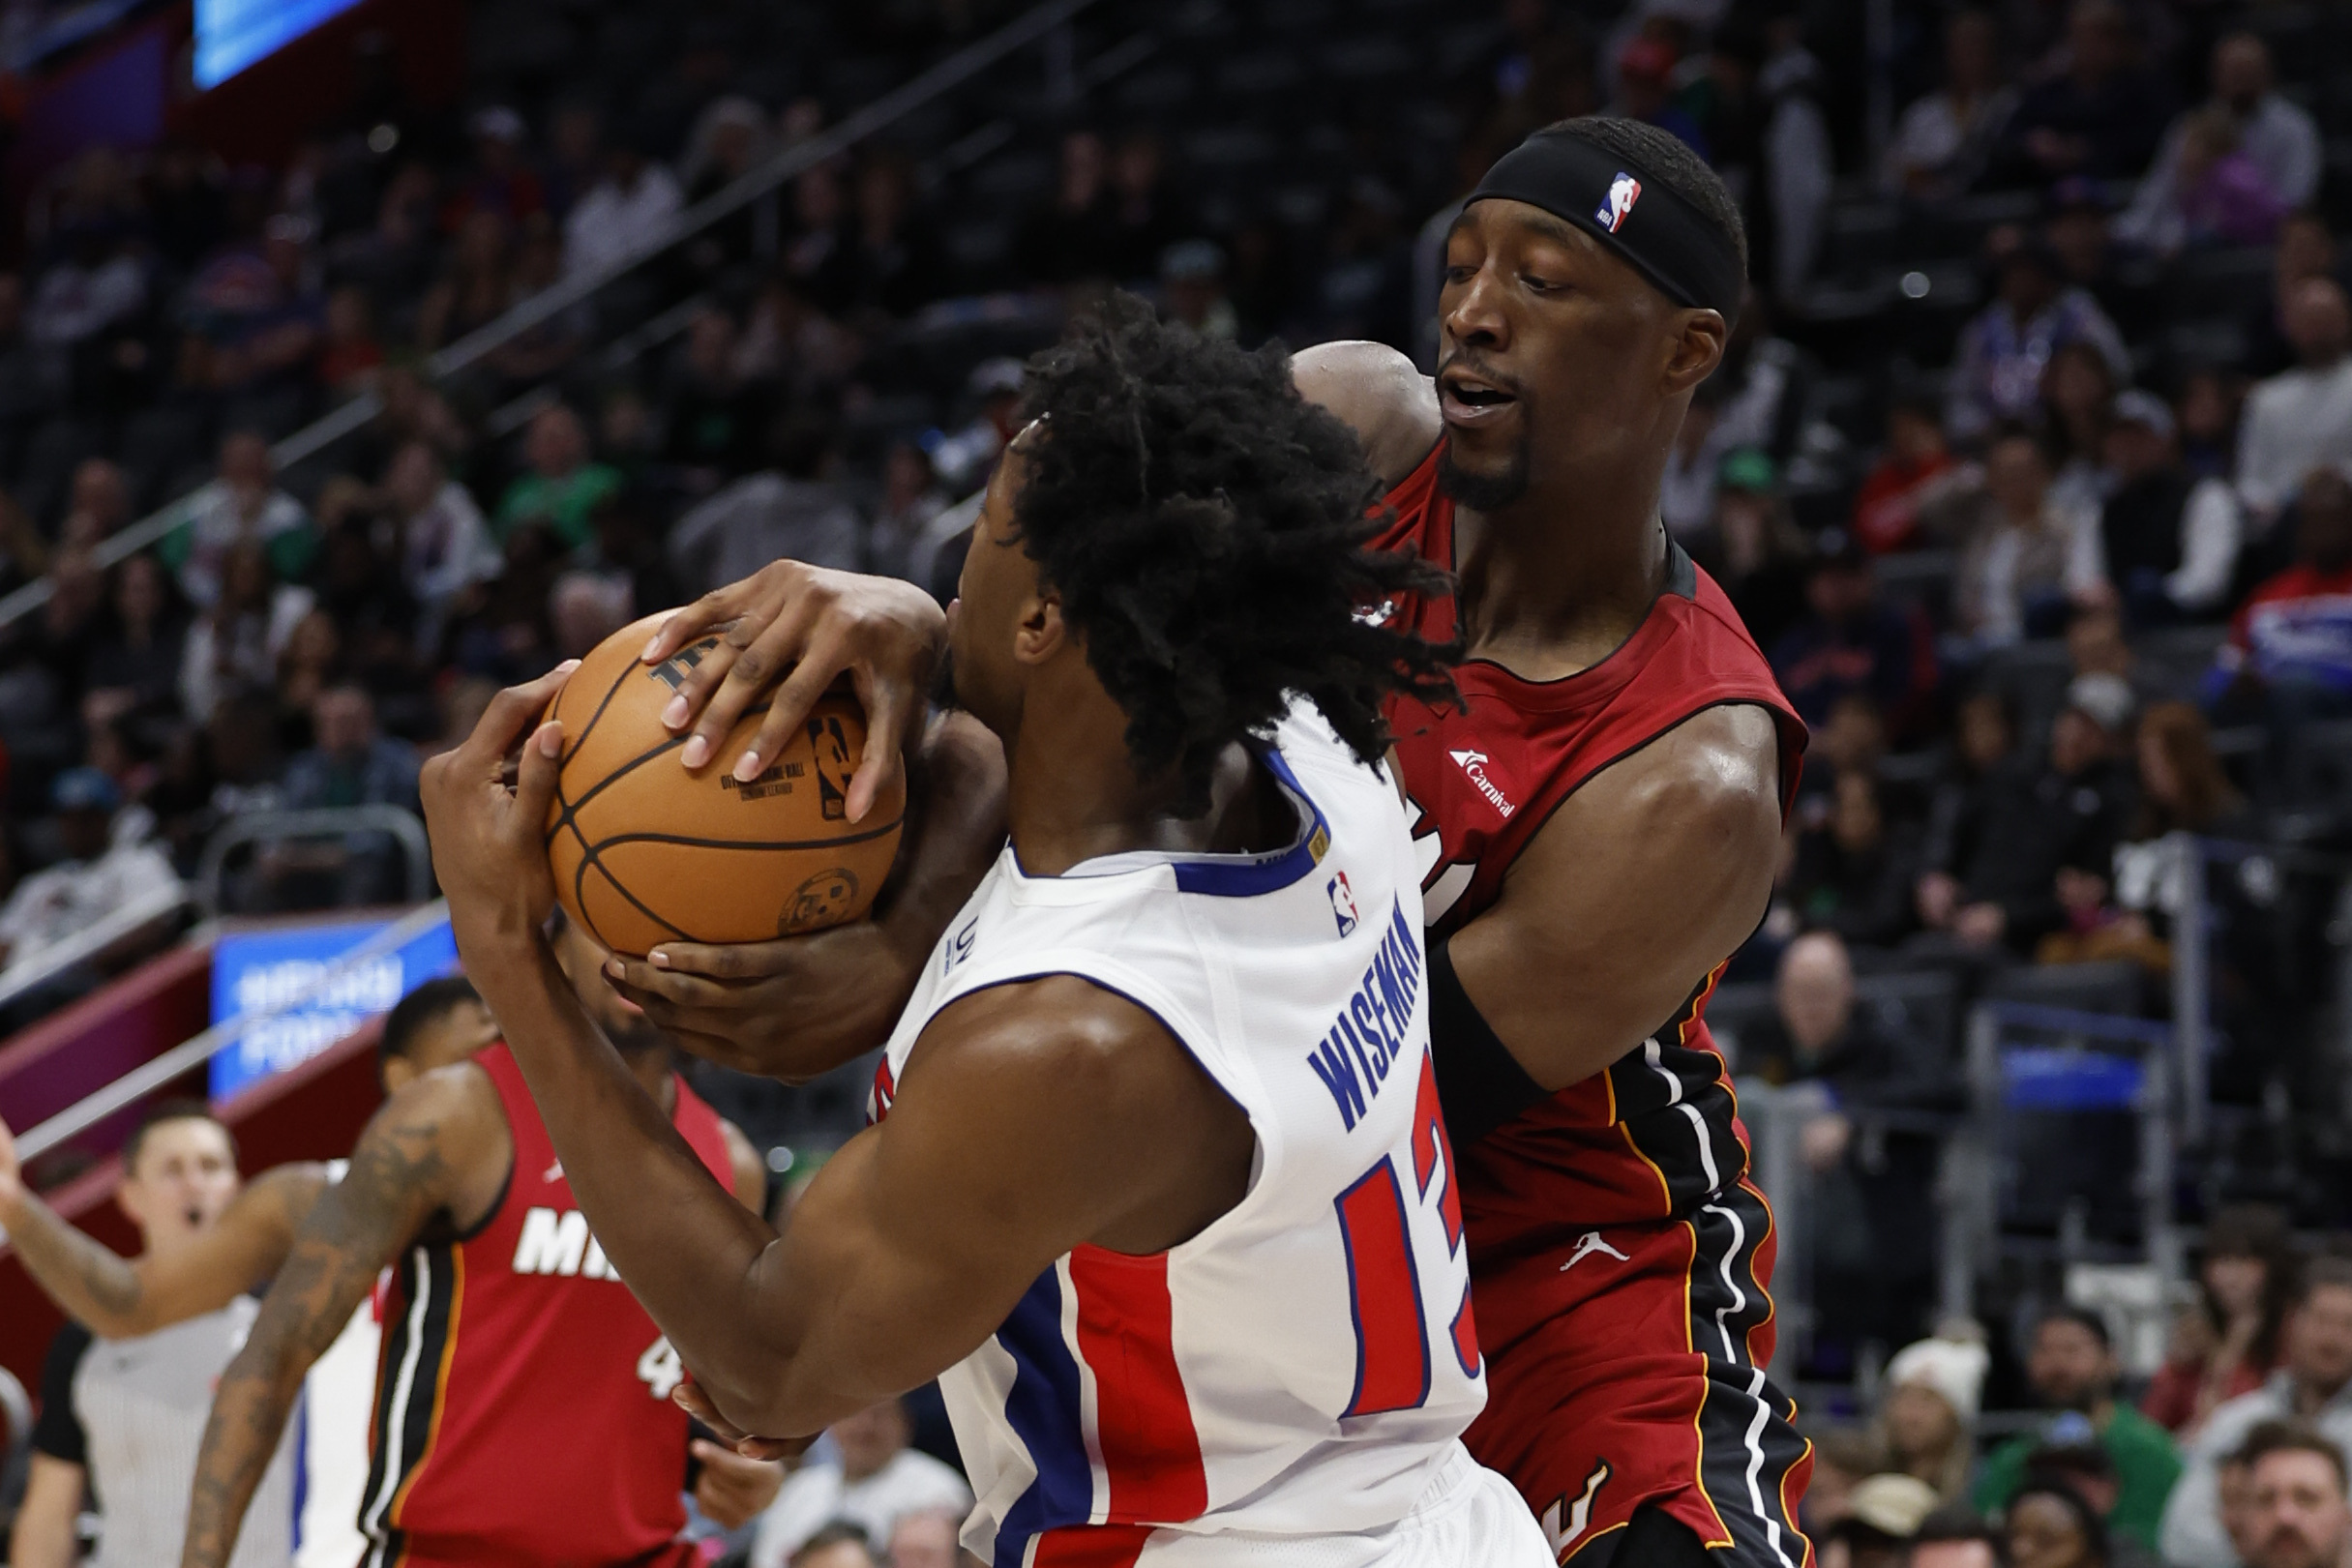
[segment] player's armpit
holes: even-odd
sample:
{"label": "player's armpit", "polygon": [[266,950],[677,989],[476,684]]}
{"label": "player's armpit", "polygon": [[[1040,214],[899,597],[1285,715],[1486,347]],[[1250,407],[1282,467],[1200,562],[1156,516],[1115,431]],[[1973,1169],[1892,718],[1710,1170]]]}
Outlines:
{"label": "player's armpit", "polygon": [[910,764],[908,821],[898,863],[869,920],[777,941],[724,947],[664,942],[646,960],[615,959],[609,971],[618,990],[694,1054],[736,1070],[797,1083],[841,1065],[884,1041],[939,935],[993,863],[1005,838],[1006,769],[1000,743],[969,715],[948,714],[933,719]]}
{"label": "player's armpit", "polygon": [[511,1144],[494,1088],[477,1067],[463,1064],[430,1074],[400,1090],[372,1119],[353,1152],[347,1173],[313,1205],[243,1346],[219,1382],[194,1478],[183,1568],[220,1568],[232,1553],[247,1506],[272,1456],[305,1374],[342,1330],[379,1275],[435,1216],[447,1212],[461,1224],[471,1222],[493,1200],[511,1161]]}
{"label": "player's armpit", "polygon": [[976,991],[935,1018],[908,1063],[888,1115],[830,1160],[796,1207],[789,1233],[760,1256],[729,1317],[769,1324],[765,1356],[699,1355],[678,1329],[671,1336],[720,1412],[745,1432],[799,1435],[936,1376],[977,1348],[1061,1255],[1086,1242],[1148,1255],[1190,1238],[1241,1198],[1255,1142],[1247,1121],[1159,1022],[1135,1004],[1071,976]]}
{"label": "player's armpit", "polygon": [[1777,863],[1782,822],[1775,725],[1766,710],[1749,704],[1707,709],[1593,779],[1563,805],[1513,863],[1498,901],[1451,936],[1450,953],[1466,992],[1513,1056],[1548,1091],[1580,1081],[1615,1062],[1671,1018],[1707,975],[1751,934],[1766,910]]}
{"label": "player's armpit", "polygon": [[1365,448],[1368,462],[1384,486],[1392,487],[1406,478],[1424,460],[1442,433],[1443,422],[1434,387],[1406,355],[1383,343],[1364,341],[1336,341],[1301,349],[1292,359],[1294,380],[1307,401],[1322,405],[1350,426]]}

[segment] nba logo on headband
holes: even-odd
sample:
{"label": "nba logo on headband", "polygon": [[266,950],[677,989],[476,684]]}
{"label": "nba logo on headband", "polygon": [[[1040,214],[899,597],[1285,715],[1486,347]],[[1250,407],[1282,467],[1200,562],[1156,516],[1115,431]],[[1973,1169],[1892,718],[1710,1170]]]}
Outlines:
{"label": "nba logo on headband", "polygon": [[1629,173],[1621,169],[1611,182],[1606,198],[1594,215],[1595,221],[1610,234],[1616,234],[1632,210],[1641,192],[1641,184]]}

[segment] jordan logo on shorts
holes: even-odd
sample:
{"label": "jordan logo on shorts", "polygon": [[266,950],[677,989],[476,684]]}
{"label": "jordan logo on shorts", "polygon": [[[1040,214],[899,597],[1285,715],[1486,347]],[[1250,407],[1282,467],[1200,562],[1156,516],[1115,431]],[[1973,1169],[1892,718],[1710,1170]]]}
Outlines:
{"label": "jordan logo on shorts", "polygon": [[1628,1256],[1606,1243],[1598,1230],[1590,1230],[1580,1237],[1570,1257],[1561,1267],[1560,1272],[1566,1272],[1593,1253],[1601,1253],[1621,1261],[1629,1260]]}

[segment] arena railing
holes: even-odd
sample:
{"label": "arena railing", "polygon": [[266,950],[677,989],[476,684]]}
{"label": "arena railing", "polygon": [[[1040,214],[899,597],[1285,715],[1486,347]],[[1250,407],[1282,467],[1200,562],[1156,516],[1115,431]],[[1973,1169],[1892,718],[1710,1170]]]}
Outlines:
{"label": "arena railing", "polygon": [[[801,174],[842,154],[953,91],[1008,56],[1035,43],[1046,44],[1050,98],[1075,96],[1084,75],[1075,65],[1070,23],[1098,0],[1046,0],[993,34],[951,54],[831,128],[782,151],[767,163],[682,212],[662,234],[610,263],[567,277],[429,358],[425,373],[436,384],[473,367],[518,338],[593,299],[608,286],[711,226],[773,195]],[[378,395],[369,391],[343,403],[272,447],[273,461],[281,471],[316,456],[368,426],[383,409]],[[93,564],[104,569],[157,544],[183,521],[191,497],[184,495],[102,541],[92,551]],[[51,597],[52,581],[45,576],[0,598],[0,629],[37,611]]]}
{"label": "arena railing", "polygon": [[27,1164],[210,1061],[263,1023],[325,995],[361,966],[394,953],[448,923],[447,902],[438,900],[414,909],[324,964],[310,982],[291,988],[268,1005],[238,1014],[161,1054],[64,1110],[25,1131],[18,1139],[19,1158]]}
{"label": "arena railing", "polygon": [[432,895],[430,850],[423,823],[414,813],[390,804],[352,807],[249,813],[234,817],[211,835],[199,856],[195,886],[205,907],[217,914],[222,912],[222,887],[228,856],[249,844],[376,835],[388,836],[401,849],[407,903],[421,903]]}

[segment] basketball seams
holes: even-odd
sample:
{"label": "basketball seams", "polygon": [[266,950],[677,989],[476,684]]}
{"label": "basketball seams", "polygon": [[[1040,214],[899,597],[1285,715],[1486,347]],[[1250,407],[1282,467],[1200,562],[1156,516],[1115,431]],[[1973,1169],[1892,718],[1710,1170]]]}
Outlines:
{"label": "basketball seams", "polygon": [[[564,827],[571,826],[585,847],[586,842],[576,825],[577,814],[605,790],[633,773],[647,761],[683,747],[692,736],[678,735],[641,753],[613,769],[576,801],[569,800],[563,795],[560,770],[558,776],[558,803],[562,808],[555,822],[546,831],[545,839],[550,845]],[[758,717],[769,711],[769,704],[746,710],[744,718]]]}
{"label": "basketball seams", "polygon": [[591,928],[591,933],[600,944],[612,951],[620,950],[604,937],[589,915],[584,895],[584,880],[587,873],[592,867],[603,877],[607,885],[648,920],[671,932],[680,940],[693,941],[692,937],[680,928],[663,918],[635,895],[608,869],[603,866],[595,849],[589,849],[583,855],[575,873],[575,902],[580,908],[582,920]]}
{"label": "basketball seams", "polygon": [[640,843],[662,843],[679,846],[753,852],[819,850],[867,843],[900,829],[903,816],[880,826],[854,834],[801,841],[767,841],[714,839],[655,832],[635,832],[611,835],[594,842],[587,852],[596,856],[618,844]]}

